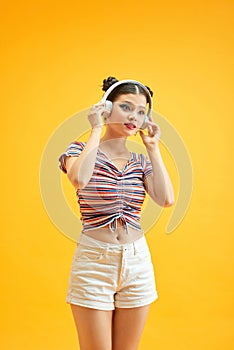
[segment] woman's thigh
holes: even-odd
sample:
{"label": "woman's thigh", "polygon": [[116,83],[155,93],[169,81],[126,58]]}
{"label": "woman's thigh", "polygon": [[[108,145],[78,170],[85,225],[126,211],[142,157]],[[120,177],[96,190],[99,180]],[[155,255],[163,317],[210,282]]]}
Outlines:
{"label": "woman's thigh", "polygon": [[112,321],[113,311],[103,311],[71,304],[71,308],[77,331],[80,346],[80,350],[112,350]]}
{"label": "woman's thigh", "polygon": [[132,308],[116,308],[114,312],[113,319],[112,347],[112,350],[137,350],[149,311],[150,305],[140,307]]}

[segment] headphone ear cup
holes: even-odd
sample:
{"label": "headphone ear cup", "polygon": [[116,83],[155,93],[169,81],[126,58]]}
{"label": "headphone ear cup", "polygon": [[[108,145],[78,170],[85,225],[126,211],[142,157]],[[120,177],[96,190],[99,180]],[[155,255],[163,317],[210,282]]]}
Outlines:
{"label": "headphone ear cup", "polygon": [[106,108],[109,112],[106,111],[102,113],[102,115],[104,118],[105,121],[110,115],[112,110],[112,102],[108,100],[106,100],[105,103],[105,110]]}
{"label": "headphone ear cup", "polygon": [[112,110],[112,102],[108,100],[104,101],[103,100],[99,102],[103,102],[105,103],[104,108],[109,111],[106,111],[102,112],[102,115],[104,118],[105,121],[110,115]]}
{"label": "headphone ear cup", "polygon": [[142,125],[140,129],[143,130],[146,128],[149,120],[149,118],[146,114],[145,117],[145,118]]}
{"label": "headphone ear cup", "polygon": [[110,110],[111,112],[112,108],[112,102],[108,100],[106,100],[105,103],[105,108]]}

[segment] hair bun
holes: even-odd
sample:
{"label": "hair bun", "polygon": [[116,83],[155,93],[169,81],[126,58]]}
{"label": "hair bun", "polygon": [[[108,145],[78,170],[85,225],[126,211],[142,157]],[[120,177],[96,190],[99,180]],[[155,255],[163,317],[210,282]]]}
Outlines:
{"label": "hair bun", "polygon": [[109,76],[108,78],[103,80],[103,84],[102,89],[103,91],[107,91],[111,86],[117,82],[119,81],[114,77]]}
{"label": "hair bun", "polygon": [[151,96],[152,98],[153,96],[153,91],[147,86],[145,86],[148,90]]}

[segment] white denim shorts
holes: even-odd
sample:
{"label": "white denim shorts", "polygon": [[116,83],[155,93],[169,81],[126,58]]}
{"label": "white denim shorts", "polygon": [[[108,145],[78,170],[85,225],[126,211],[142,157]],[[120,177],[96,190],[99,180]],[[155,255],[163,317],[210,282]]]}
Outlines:
{"label": "white denim shorts", "polygon": [[90,308],[102,310],[114,310],[115,307],[122,308],[132,308],[147,305],[158,299],[154,270],[148,245],[145,236],[131,243],[123,244],[115,244],[103,242],[92,238],[82,233],[79,238],[75,252],[72,261],[66,299],[67,303],[74,304]]}

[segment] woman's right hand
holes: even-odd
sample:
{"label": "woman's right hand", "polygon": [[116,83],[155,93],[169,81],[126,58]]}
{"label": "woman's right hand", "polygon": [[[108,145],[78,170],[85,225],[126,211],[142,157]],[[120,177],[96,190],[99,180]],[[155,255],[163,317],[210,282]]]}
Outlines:
{"label": "woman's right hand", "polygon": [[105,112],[105,117],[108,117],[110,113],[110,109],[106,108],[106,103],[104,102],[100,102],[94,105],[93,105],[89,112],[88,117],[89,121],[91,125],[92,129],[97,128],[103,129],[102,128],[104,124],[103,121],[103,115]]}

